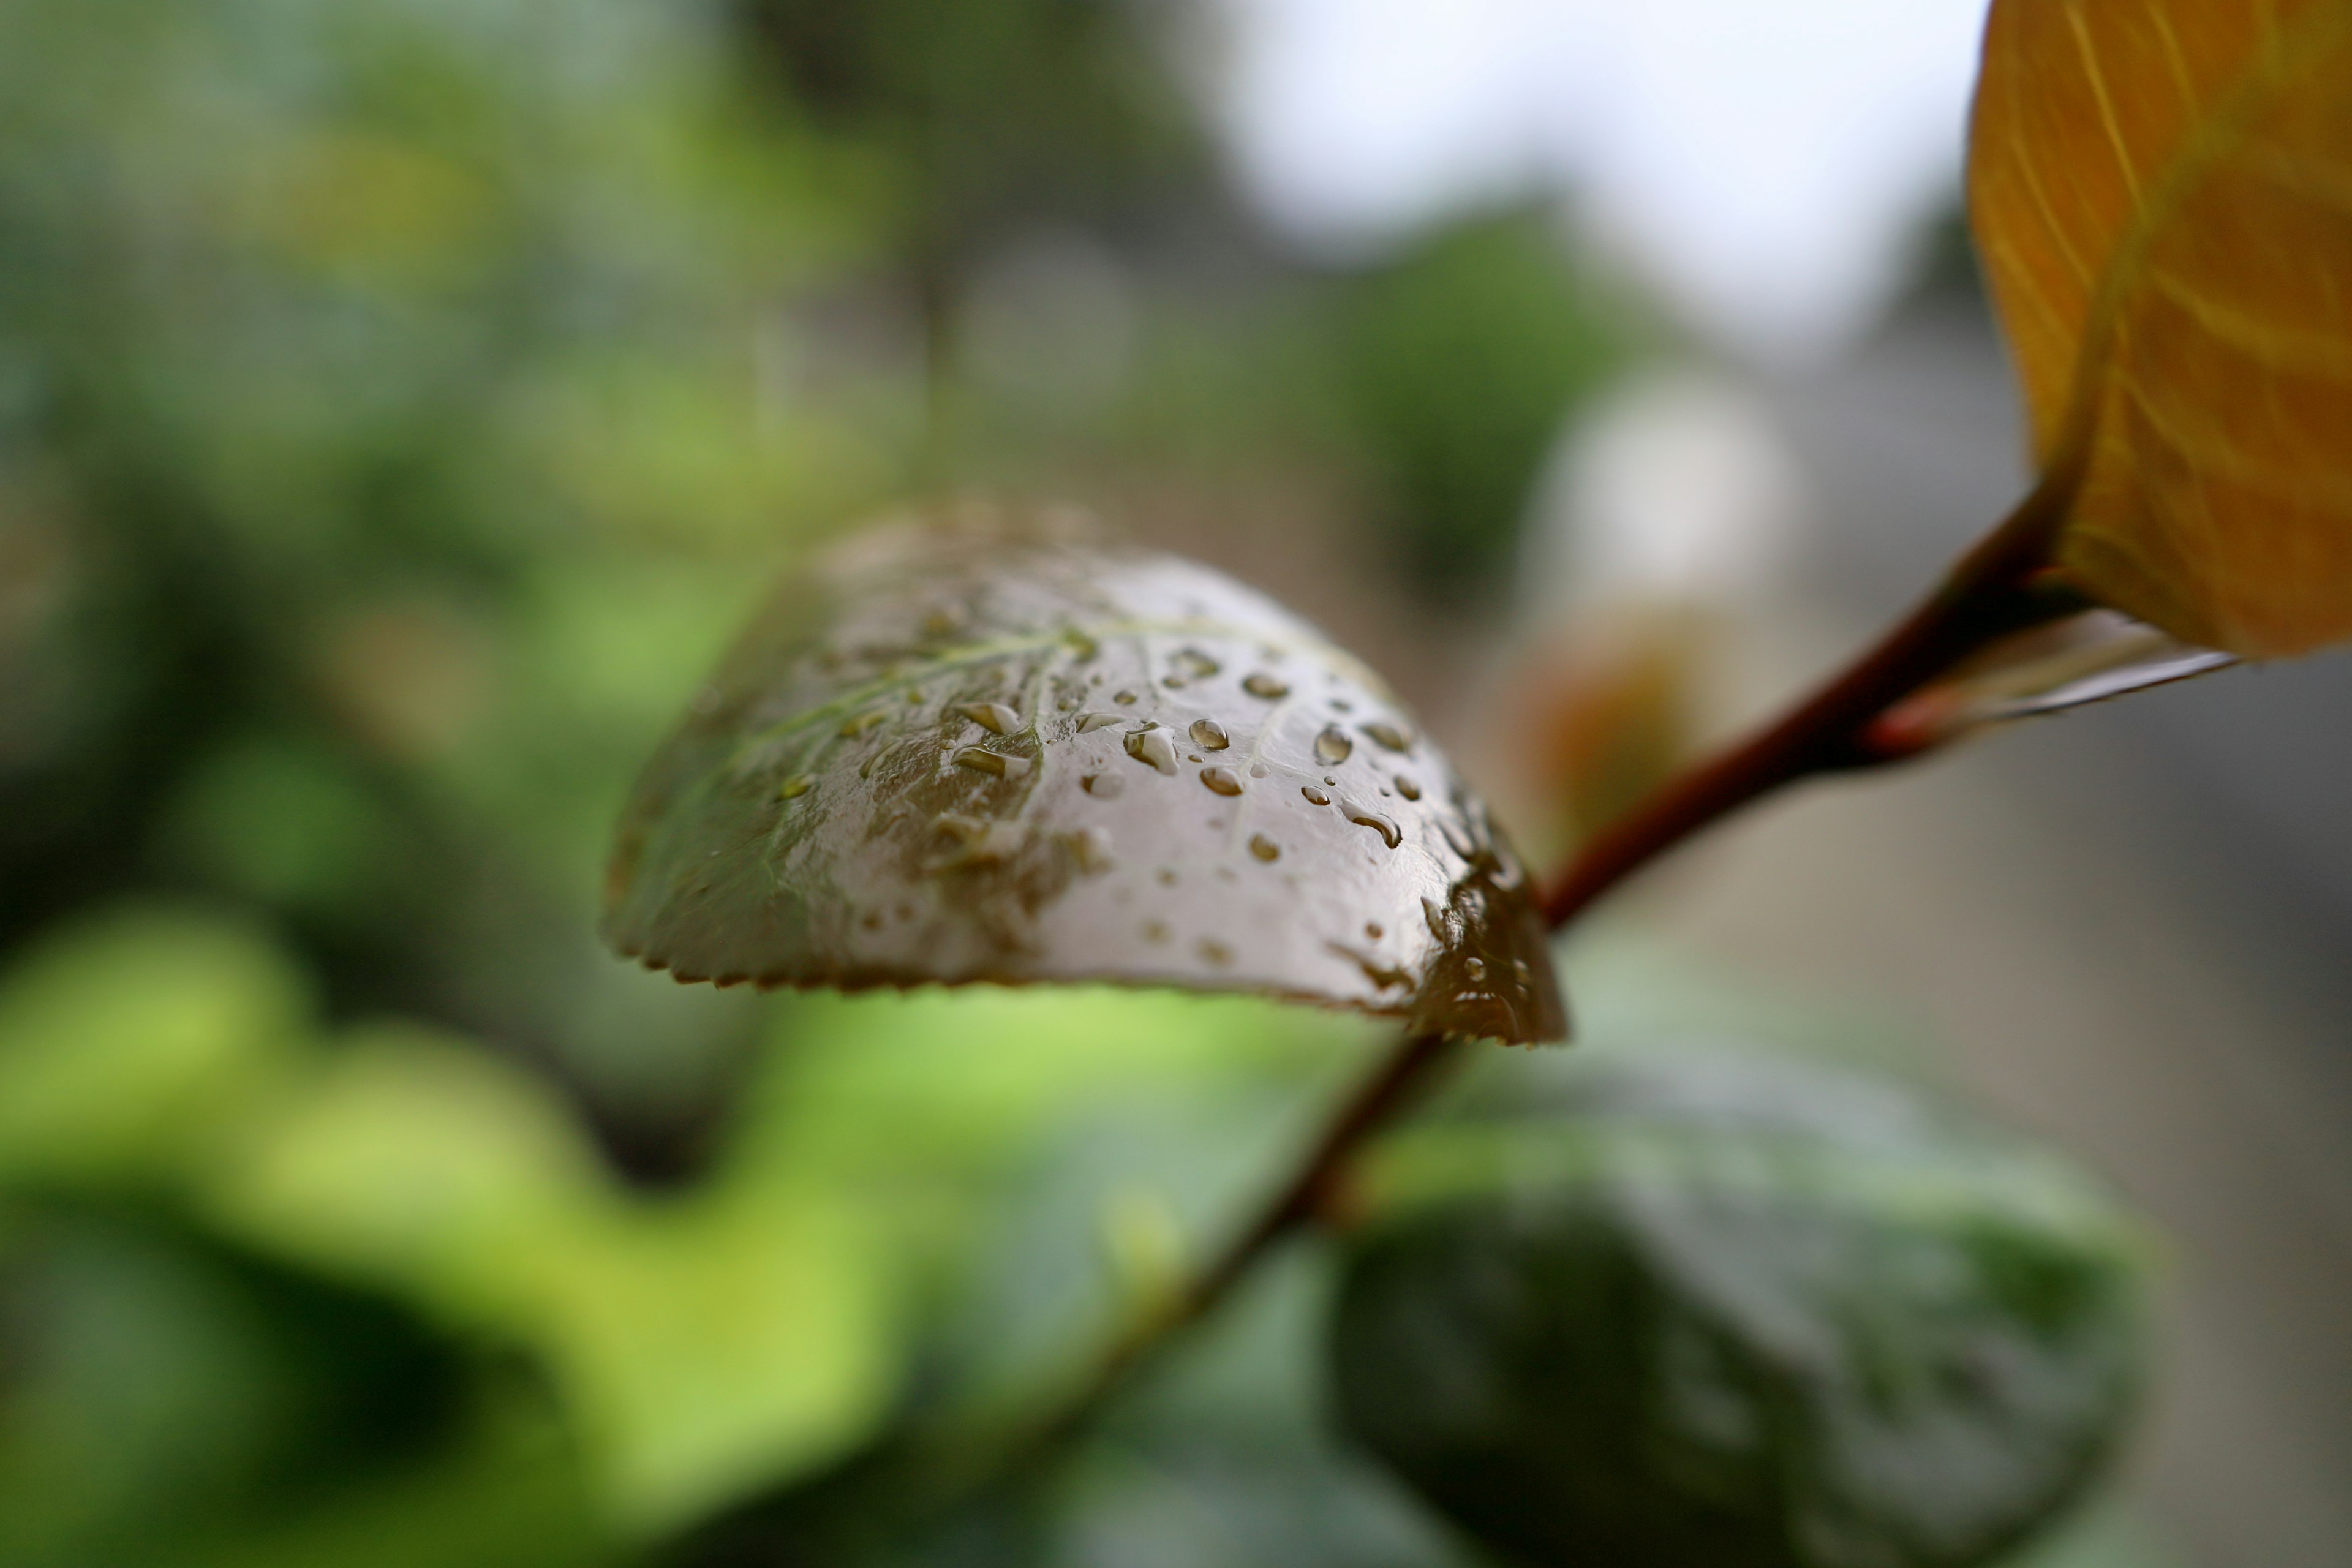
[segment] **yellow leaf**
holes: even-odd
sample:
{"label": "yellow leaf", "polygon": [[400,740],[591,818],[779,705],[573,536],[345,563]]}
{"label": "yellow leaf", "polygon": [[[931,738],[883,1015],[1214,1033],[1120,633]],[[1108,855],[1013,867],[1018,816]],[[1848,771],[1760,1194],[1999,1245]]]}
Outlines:
{"label": "yellow leaf", "polygon": [[2054,542],[2059,563],[2090,595],[2189,641],[2253,657],[2294,654],[2352,634],[2352,0],[1995,0],[1971,137],[1970,216],[2025,388],[2044,479],[2065,500]]}

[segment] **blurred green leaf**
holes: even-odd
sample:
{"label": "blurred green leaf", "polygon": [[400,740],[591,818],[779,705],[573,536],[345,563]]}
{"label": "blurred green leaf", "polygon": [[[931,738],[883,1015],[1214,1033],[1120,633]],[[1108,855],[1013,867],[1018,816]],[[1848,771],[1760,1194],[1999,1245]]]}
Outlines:
{"label": "blurred green leaf", "polygon": [[769,1185],[748,1196],[711,1191],[655,1203],[616,1187],[573,1122],[539,1085],[487,1057],[407,1027],[346,1040],[320,1076],[208,1188],[207,1205],[232,1232],[275,1253],[405,1298],[457,1331],[530,1349],[556,1382],[614,1516],[634,1531],[660,1531],[753,1483],[772,1482],[832,1458],[868,1433],[893,1398],[903,1356],[887,1257],[836,1196],[817,1189]]}
{"label": "blurred green leaf", "polygon": [[149,909],[124,910],[55,932],[0,978],[0,1183],[108,1188],[165,1182],[218,1152],[244,1120],[295,1071],[308,1026],[309,996],[296,972],[271,945],[246,927],[194,913]]}
{"label": "blurred green leaf", "polygon": [[1348,1428],[1432,1502],[1477,1536],[1529,1563],[1661,1568],[1977,1568],[2006,1552],[2077,1499],[2118,1440],[2141,1378],[2143,1242],[2134,1226],[2060,1163],[1947,1114],[1893,1084],[1755,1056],[1659,1053],[1588,1059],[1576,1099],[1556,1118],[1435,1128],[1398,1140],[1368,1173],[1331,1342],[1339,1408]]}

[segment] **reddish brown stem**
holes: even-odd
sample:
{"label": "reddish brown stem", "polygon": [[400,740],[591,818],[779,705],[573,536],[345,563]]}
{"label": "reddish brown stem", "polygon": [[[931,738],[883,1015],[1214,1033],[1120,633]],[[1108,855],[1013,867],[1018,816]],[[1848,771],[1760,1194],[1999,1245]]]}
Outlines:
{"label": "reddish brown stem", "polygon": [[[1897,702],[2002,637],[2079,610],[2080,601],[2036,583],[2047,563],[2049,540],[2065,502],[2064,486],[2052,483],[2030,497],[2005,523],[1958,565],[1937,593],[1821,690],[1756,735],[1685,774],[1593,841],[1545,888],[1542,909],[1552,930],[1563,928],[1629,876],[1722,818],[1780,787],[1811,775],[1895,761],[1898,754],[1873,745],[1872,723]],[[1271,1250],[1314,1218],[1360,1149],[1399,1117],[1462,1051],[1462,1042],[1431,1034],[1405,1037],[1339,1109],[1292,1173],[1233,1242],[1171,1304],[1113,1346],[1070,1401],[1039,1426],[1031,1458],[1080,1433],[1145,1362],[1179,1333],[1210,1315]]]}
{"label": "reddish brown stem", "polygon": [[1590,842],[1545,888],[1541,906],[1549,927],[1559,931],[1636,870],[1759,798],[1809,776],[1888,763],[1914,752],[1884,751],[1871,744],[1873,723],[1887,710],[1997,639],[2083,608],[2069,592],[2039,584],[2046,563],[2049,523],[2058,501],[2037,490],[2000,529],[1958,565],[1939,590],[1815,694],[1747,740],[1681,776]]}

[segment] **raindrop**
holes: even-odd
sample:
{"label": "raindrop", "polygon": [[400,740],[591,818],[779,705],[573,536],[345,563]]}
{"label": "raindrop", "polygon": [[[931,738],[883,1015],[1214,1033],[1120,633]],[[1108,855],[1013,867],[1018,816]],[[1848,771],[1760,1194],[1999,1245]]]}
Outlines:
{"label": "raindrop", "polygon": [[1203,718],[1195,721],[1190,728],[1190,734],[1195,743],[1209,751],[1223,751],[1231,745],[1230,736],[1224,727],[1213,719]]}
{"label": "raindrop", "polygon": [[1349,737],[1335,727],[1327,727],[1316,738],[1315,748],[1318,757],[1328,765],[1335,765],[1346,762],[1352,753],[1352,742]]}
{"label": "raindrop", "polygon": [[1232,951],[1222,942],[1213,940],[1203,940],[1199,945],[1199,952],[1202,958],[1213,966],[1223,967],[1230,964],[1233,958]]}
{"label": "raindrop", "polygon": [[1089,662],[1099,654],[1099,644],[1091,637],[1075,627],[1064,631],[1063,639],[1071,651],[1073,658],[1079,663]]}
{"label": "raindrop", "polygon": [[1352,704],[1345,700],[1332,697],[1329,700],[1329,706],[1336,710],[1344,713],[1352,712]]}
{"label": "raindrop", "polygon": [[1378,744],[1390,751],[1399,752],[1408,752],[1413,744],[1413,736],[1407,731],[1389,722],[1377,721],[1361,725],[1365,733],[1370,736]]}
{"label": "raindrop", "polygon": [[1141,934],[1146,941],[1156,943],[1166,942],[1170,936],[1170,929],[1163,921],[1153,920],[1145,921],[1141,928]]}
{"label": "raindrop", "polygon": [[1409,801],[1416,802],[1422,799],[1423,792],[1417,782],[1405,775],[1400,774],[1395,776],[1394,783],[1397,792]]}
{"label": "raindrop", "polygon": [[1016,779],[1024,775],[1033,764],[1026,759],[991,752],[976,747],[967,747],[955,753],[954,760],[959,765],[973,771],[1005,779]]}
{"label": "raindrop", "polygon": [[1252,763],[1250,770],[1250,774],[1253,778],[1261,779],[1268,776],[1269,771],[1264,763]]}
{"label": "raindrop", "polygon": [[1199,753],[1190,753],[1186,759],[1191,763],[1196,764],[1202,763],[1205,759]]}
{"label": "raindrop", "polygon": [[1087,794],[1097,798],[1108,800],[1118,797],[1124,791],[1124,780],[1115,774],[1098,773],[1087,775],[1080,782]]}
{"label": "raindrop", "polygon": [[1379,922],[1367,922],[1364,928],[1365,933],[1368,938],[1374,941],[1380,941],[1384,935],[1384,929]]}
{"label": "raindrop", "polygon": [[1237,796],[1244,793],[1244,785],[1239,774],[1230,767],[1220,765],[1211,765],[1202,769],[1200,776],[1202,784],[1212,791],[1222,795]]}
{"label": "raindrop", "polygon": [[794,800],[806,794],[813,788],[815,782],[812,776],[804,773],[796,773],[783,780],[778,789],[778,798],[784,800]]}
{"label": "raindrop", "polygon": [[1330,805],[1331,796],[1323,790],[1311,785],[1301,786],[1302,796],[1314,805],[1323,806]]}
{"label": "raindrop", "polygon": [[1162,685],[1171,689],[1181,689],[1189,683],[1183,676],[1171,674],[1163,679]]}
{"label": "raindrop", "polygon": [[991,701],[962,704],[956,710],[996,736],[1010,734],[1019,726],[1019,716],[1015,710],[1004,703]]}
{"label": "raindrop", "polygon": [[1122,689],[1115,695],[1114,700],[1120,705],[1134,705],[1139,700],[1139,693],[1131,689]]}
{"label": "raindrop", "polygon": [[1064,842],[1068,845],[1081,872],[1087,875],[1098,875],[1110,869],[1113,863],[1111,855],[1112,840],[1107,830],[1097,826],[1063,835]]}
{"label": "raindrop", "polygon": [[1276,700],[1286,696],[1290,689],[1287,684],[1271,674],[1260,672],[1246,677],[1242,683],[1244,690],[1254,697],[1267,700]]}
{"label": "raindrop", "polygon": [[887,721],[888,714],[881,710],[875,710],[849,718],[840,726],[837,732],[840,738],[854,739],[869,732]]}
{"label": "raindrop", "polygon": [[1389,818],[1360,805],[1342,801],[1341,809],[1349,821],[1372,829],[1380,835],[1388,847],[1393,849],[1399,847],[1402,836],[1396,824]]}
{"label": "raindrop", "polygon": [[1262,862],[1271,863],[1278,859],[1281,852],[1279,846],[1264,834],[1255,834],[1250,839],[1249,847],[1252,854]]}
{"label": "raindrop", "polygon": [[1473,956],[1465,959],[1465,973],[1472,982],[1483,982],[1486,975],[1486,966],[1481,959]]}
{"label": "raindrop", "polygon": [[1218,662],[1195,648],[1185,648],[1174,655],[1172,661],[1182,677],[1191,679],[1203,679],[1218,675],[1221,668]]}
{"label": "raindrop", "polygon": [[1156,728],[1129,733],[1125,738],[1125,748],[1132,758],[1172,777],[1177,771],[1177,752],[1168,732]]}
{"label": "raindrop", "polygon": [[1076,731],[1079,733],[1087,733],[1125,721],[1124,716],[1097,711],[1089,711],[1079,715],[1076,721]]}

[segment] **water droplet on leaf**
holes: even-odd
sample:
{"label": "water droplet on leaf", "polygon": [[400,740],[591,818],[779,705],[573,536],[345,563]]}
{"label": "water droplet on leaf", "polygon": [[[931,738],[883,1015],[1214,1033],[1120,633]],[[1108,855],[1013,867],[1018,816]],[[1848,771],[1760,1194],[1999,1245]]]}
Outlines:
{"label": "water droplet on leaf", "polygon": [[1232,768],[1222,765],[1212,765],[1202,769],[1201,776],[1202,783],[1212,791],[1222,795],[1237,796],[1244,793],[1244,785],[1239,774]]}
{"label": "water droplet on leaf", "polygon": [[1327,727],[1316,738],[1315,748],[1318,757],[1328,766],[1345,763],[1353,752],[1352,740],[1335,727]]}
{"label": "water droplet on leaf", "polygon": [[1276,700],[1286,696],[1290,689],[1287,684],[1271,674],[1257,672],[1246,677],[1242,683],[1244,690],[1252,696],[1266,700]]}
{"label": "water droplet on leaf", "polygon": [[1097,773],[1084,776],[1081,781],[1082,787],[1089,795],[1097,798],[1108,800],[1117,798],[1124,792],[1124,780],[1114,774]]}
{"label": "water droplet on leaf", "polygon": [[1008,735],[1020,726],[1018,712],[1007,704],[991,701],[962,704],[956,710],[997,736]]}
{"label": "water droplet on leaf", "polygon": [[1255,834],[1249,841],[1250,852],[1262,862],[1272,863],[1279,858],[1281,852],[1279,846],[1264,834]]}
{"label": "water droplet on leaf", "polygon": [[1301,786],[1301,795],[1311,804],[1318,806],[1326,806],[1330,804],[1331,796],[1323,790],[1312,785]]}
{"label": "water droplet on leaf", "polygon": [[1210,751],[1223,751],[1231,745],[1229,733],[1224,727],[1213,719],[1203,718],[1194,721],[1190,728],[1190,733],[1194,742]]}
{"label": "water droplet on leaf", "polygon": [[1405,775],[1400,774],[1394,778],[1394,784],[1399,794],[1407,800],[1416,802],[1422,798],[1423,793],[1417,782]]}
{"label": "water droplet on leaf", "polygon": [[1349,821],[1372,829],[1379,834],[1388,847],[1391,849],[1398,847],[1402,841],[1402,832],[1394,822],[1388,817],[1361,805],[1343,801],[1340,808]]}
{"label": "water droplet on leaf", "polygon": [[1365,724],[1360,728],[1379,744],[1389,751],[1400,752],[1408,752],[1413,743],[1413,738],[1410,732],[1390,722],[1375,721]]}
{"label": "water droplet on leaf", "polygon": [[975,746],[959,750],[954,758],[956,763],[970,770],[1005,779],[1015,779],[1024,776],[1033,765],[1027,759],[990,752]]}
{"label": "water droplet on leaf", "polygon": [[808,793],[814,784],[814,778],[806,774],[793,774],[783,780],[778,789],[778,798],[784,800],[796,799]]}
{"label": "water droplet on leaf", "polygon": [[1079,715],[1076,722],[1076,731],[1079,733],[1087,733],[1125,721],[1124,716],[1098,711],[1089,711]]}
{"label": "water droplet on leaf", "polygon": [[1125,738],[1125,747],[1130,757],[1172,777],[1177,771],[1177,752],[1168,732],[1156,728],[1129,733]]}

